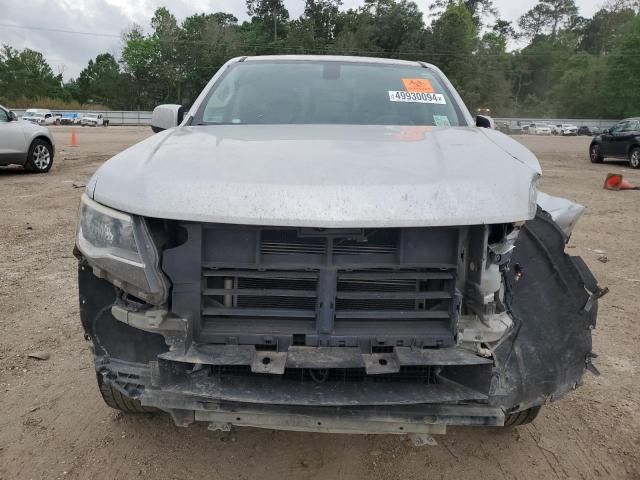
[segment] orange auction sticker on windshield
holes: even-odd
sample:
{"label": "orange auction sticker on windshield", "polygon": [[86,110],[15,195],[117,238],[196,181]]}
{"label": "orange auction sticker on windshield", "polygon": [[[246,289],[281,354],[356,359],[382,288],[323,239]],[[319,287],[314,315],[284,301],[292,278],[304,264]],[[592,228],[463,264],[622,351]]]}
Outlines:
{"label": "orange auction sticker on windshield", "polygon": [[404,85],[407,92],[414,93],[436,93],[432,85],[429,80],[425,79],[411,78],[403,78],[402,81]]}

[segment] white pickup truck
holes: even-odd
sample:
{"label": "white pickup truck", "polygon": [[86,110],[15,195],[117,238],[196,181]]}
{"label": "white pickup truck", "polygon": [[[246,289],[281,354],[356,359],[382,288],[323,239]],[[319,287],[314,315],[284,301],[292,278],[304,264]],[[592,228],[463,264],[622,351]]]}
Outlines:
{"label": "white pickup truck", "polygon": [[61,121],[61,114],[53,114],[50,110],[44,109],[27,109],[25,115],[21,118],[24,120],[41,125],[52,125],[54,124],[59,125]]}
{"label": "white pickup truck", "polygon": [[109,120],[105,118],[103,114],[95,113],[89,113],[82,117],[81,124],[83,126],[91,126],[95,127],[100,126],[107,127],[109,124]]}
{"label": "white pickup truck", "polygon": [[472,117],[451,83],[435,65],[394,59],[329,56],[263,56],[231,59],[213,78],[187,113],[180,104],[156,107],[151,124],[157,133],[104,163],[87,184],[80,206],[76,245],[81,322],[95,359],[98,387],[107,405],[131,414],[163,409],[182,427],[202,420],[212,429],[229,431],[233,425],[332,433],[443,434],[449,425],[514,426],[532,422],[543,405],[580,386],[585,371],[594,371],[591,335],[603,291],[582,260],[564,253],[565,244],[584,207],[537,191],[542,171],[537,158],[521,144],[494,129],[488,116]]}

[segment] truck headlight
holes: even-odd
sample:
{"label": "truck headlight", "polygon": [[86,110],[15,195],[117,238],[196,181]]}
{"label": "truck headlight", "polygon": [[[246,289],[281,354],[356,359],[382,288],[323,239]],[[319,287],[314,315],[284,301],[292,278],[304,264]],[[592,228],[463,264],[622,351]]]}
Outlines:
{"label": "truck headlight", "polygon": [[109,208],[90,199],[87,195],[83,193],[80,208],[80,216],[76,241],[78,250],[84,255],[98,277],[104,278],[123,290],[150,303],[158,305],[166,300],[168,283],[159,267],[159,253],[152,239],[144,219]]}

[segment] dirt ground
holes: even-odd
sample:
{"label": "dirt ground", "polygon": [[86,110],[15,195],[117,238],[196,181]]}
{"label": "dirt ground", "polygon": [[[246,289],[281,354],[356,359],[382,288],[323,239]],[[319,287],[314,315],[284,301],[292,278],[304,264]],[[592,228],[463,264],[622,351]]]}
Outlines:
{"label": "dirt ground", "polygon": [[[594,344],[601,376],[586,375],[584,386],[559,402],[547,406],[534,424],[514,430],[450,428],[447,436],[437,437],[438,446],[417,448],[400,436],[346,436],[240,429],[231,433],[209,432],[204,425],[177,429],[167,416],[128,417],[106,407],[98,394],[90,352],[81,334],[76,289],[76,262],[71,253],[81,188],[100,164],[110,156],[152,133],[145,127],[113,127],[105,129],[77,129],[80,147],[70,148],[70,128],[53,128],[58,147],[55,165],[48,175],[25,174],[20,168],[0,168],[0,479],[222,478],[227,479],[345,478],[392,479],[446,478],[541,479],[640,478],[640,324],[637,317],[640,310],[640,191],[612,192],[601,189],[606,172],[621,172],[634,184],[640,185],[640,173],[620,164],[591,165],[587,157],[589,138],[517,138],[539,155],[544,171],[543,191],[575,200],[589,207],[570,240],[570,254],[583,256],[598,278],[612,292],[602,299]],[[40,350],[51,352],[49,361],[29,359],[26,354]],[[597,261],[605,255],[609,262]]]}

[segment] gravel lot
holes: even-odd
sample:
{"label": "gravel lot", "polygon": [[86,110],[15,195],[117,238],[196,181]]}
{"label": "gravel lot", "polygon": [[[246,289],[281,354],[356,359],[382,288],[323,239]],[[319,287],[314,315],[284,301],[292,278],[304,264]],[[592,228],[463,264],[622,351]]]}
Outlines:
{"label": "gravel lot", "polygon": [[[583,256],[598,278],[611,292],[601,300],[600,315],[594,340],[601,377],[585,376],[585,386],[562,400],[546,407],[534,424],[514,430],[451,428],[447,436],[437,438],[439,446],[418,448],[397,436],[345,436],[242,429],[230,433],[210,432],[203,425],[180,430],[166,416],[128,417],[106,407],[98,394],[90,353],[81,335],[76,292],[76,262],[71,253],[81,187],[105,159],[151,134],[150,129],[138,127],[76,128],[80,147],[70,148],[70,127],[53,127],[58,147],[56,162],[48,175],[25,174],[20,168],[0,168],[0,419],[0,479],[59,478],[97,479],[128,478],[260,478],[264,480],[290,478],[367,478],[372,479],[465,478],[518,479],[565,478],[640,478],[640,325],[637,320],[640,309],[640,191],[611,192],[601,189],[607,172],[622,172],[629,181],[640,186],[640,173],[620,164],[590,165],[587,156],[589,138],[518,137],[541,158],[545,176],[542,189],[550,194],[561,195],[589,206],[569,244],[570,254]],[[27,358],[28,353],[39,350],[50,352],[50,360],[42,361]],[[606,255],[607,263],[597,260]]]}

